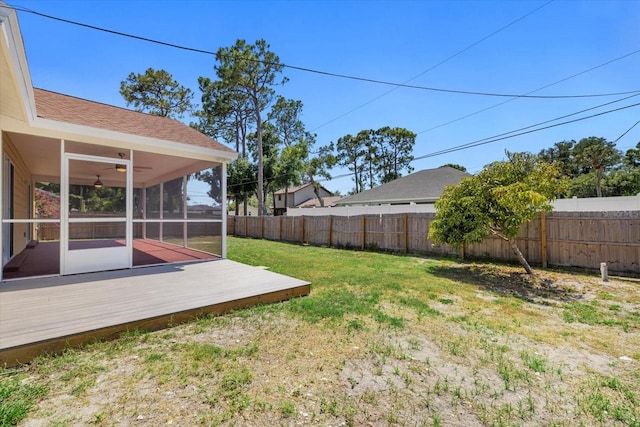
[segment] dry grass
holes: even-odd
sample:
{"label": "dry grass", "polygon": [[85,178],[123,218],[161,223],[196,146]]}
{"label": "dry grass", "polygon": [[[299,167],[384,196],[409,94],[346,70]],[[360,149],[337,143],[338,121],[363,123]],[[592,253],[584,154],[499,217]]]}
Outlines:
{"label": "dry grass", "polygon": [[33,396],[22,425],[333,425],[377,426],[394,425],[496,425],[607,425],[640,426],[640,291],[640,282],[619,280],[602,283],[594,276],[540,270],[535,278],[527,277],[514,267],[297,246],[245,239],[230,239],[229,258],[270,267],[276,271],[312,281],[314,289],[308,298],[240,311],[214,318],[206,318],[158,332],[132,334],[114,342],[100,343],[55,357],[43,357],[18,373],[5,372],[0,381],[0,411],[31,388],[41,391]]}

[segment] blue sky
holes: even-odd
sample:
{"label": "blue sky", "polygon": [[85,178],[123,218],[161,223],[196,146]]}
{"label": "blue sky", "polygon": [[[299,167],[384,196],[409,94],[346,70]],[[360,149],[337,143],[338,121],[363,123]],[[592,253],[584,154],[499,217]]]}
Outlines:
{"label": "blue sky", "polygon": [[[497,1],[165,1],[112,1],[14,0],[8,4],[57,17],[176,44],[212,51],[234,44],[239,37],[251,42],[263,37],[284,64],[379,80],[414,85],[445,89],[512,94],[525,94],[636,51],[632,55],[535,92],[535,95],[577,95],[640,91],[640,0],[569,1],[565,0]],[[348,134],[384,126],[403,127],[418,133],[413,156],[428,156],[411,164],[417,170],[458,162],[474,174],[489,162],[503,159],[505,150],[537,152],[559,141],[599,135],[613,141],[640,119],[640,106],[586,120],[443,155],[429,156],[439,151],[545,121],[619,99],[624,96],[557,99],[516,99],[464,119],[459,119],[510,99],[445,93],[394,87],[285,69],[289,82],[277,90],[282,96],[303,101],[305,127],[317,134],[318,144],[326,144]],[[199,99],[198,76],[214,77],[214,56],[183,51],[63,23],[20,11],[19,18],[34,86],[113,105],[126,106],[119,93],[119,84],[131,72],[141,73],[150,67],[167,70],[182,84],[191,88]],[[327,189],[345,194],[353,187],[350,176],[323,183]],[[616,143],[624,151],[640,141],[640,124]],[[640,102],[639,96],[566,119],[568,120]],[[336,168],[332,173],[339,176],[347,171]]]}

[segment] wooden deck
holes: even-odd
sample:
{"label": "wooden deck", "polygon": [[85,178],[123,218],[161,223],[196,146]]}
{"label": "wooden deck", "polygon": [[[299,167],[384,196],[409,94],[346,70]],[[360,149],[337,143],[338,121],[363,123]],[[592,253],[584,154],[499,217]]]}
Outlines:
{"label": "wooden deck", "polygon": [[310,283],[259,268],[245,265],[228,260],[220,259],[183,264],[176,264],[62,277],[37,278],[0,283],[0,366],[13,366],[20,363],[27,363],[39,354],[59,352],[68,346],[78,346],[97,339],[115,338],[124,331],[137,329],[146,330],[160,329],[171,323],[180,323],[206,313],[218,314],[235,309],[263,303],[270,303],[310,294]]}

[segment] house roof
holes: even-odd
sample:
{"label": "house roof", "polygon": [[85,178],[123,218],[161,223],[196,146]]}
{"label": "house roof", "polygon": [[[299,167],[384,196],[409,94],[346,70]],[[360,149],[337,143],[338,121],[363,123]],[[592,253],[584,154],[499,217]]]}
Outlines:
{"label": "house roof", "polygon": [[[288,193],[291,194],[306,188],[312,185],[311,183],[306,183],[298,186],[288,187],[288,188]],[[273,194],[279,195],[277,194],[284,194],[287,190],[287,189],[283,188],[277,191]],[[333,194],[325,188],[321,186],[321,188],[325,190],[328,194]]]}
{"label": "house roof", "polygon": [[371,189],[344,198],[335,204],[338,206],[351,205],[405,204],[413,203],[431,203],[436,201],[442,194],[446,186],[458,184],[462,179],[471,175],[449,166],[432,169],[422,170]]}
{"label": "house roof", "polygon": [[233,153],[233,150],[210,138],[198,131],[174,119],[152,115],[83,99],[41,89],[33,88],[37,116],[46,119],[108,130],[168,141],[182,143],[209,149]]}
{"label": "house roof", "polygon": [[[295,208],[308,208],[321,207],[320,203],[316,196],[300,204]],[[324,207],[330,207],[335,206],[338,201],[343,198],[340,196],[328,196],[323,198]]]}

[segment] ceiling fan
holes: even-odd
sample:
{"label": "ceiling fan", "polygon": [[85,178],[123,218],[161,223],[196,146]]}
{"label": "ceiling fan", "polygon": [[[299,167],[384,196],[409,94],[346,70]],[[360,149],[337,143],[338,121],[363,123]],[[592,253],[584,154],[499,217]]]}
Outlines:
{"label": "ceiling fan", "polygon": [[[119,163],[115,163],[115,165],[104,169],[105,170],[113,169],[115,167],[116,172],[126,172],[126,164]],[[153,168],[149,166],[134,166],[134,172],[139,172],[143,170],[152,170]],[[124,153],[118,153],[118,154],[121,160],[122,159],[126,158]]]}

